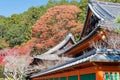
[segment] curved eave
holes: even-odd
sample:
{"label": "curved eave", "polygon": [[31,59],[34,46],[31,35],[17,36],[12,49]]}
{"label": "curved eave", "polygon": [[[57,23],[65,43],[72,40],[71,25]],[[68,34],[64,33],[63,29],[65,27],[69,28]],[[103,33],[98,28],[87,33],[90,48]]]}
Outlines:
{"label": "curved eave", "polygon": [[79,44],[77,45],[79,46],[77,46],[66,53],[64,54],[69,55],[71,55],[76,56],[74,55],[81,54],[79,53],[91,46],[92,43],[97,41],[101,39],[102,37],[102,35],[98,33],[94,33],[96,34],[94,35],[87,40],[84,41]]}
{"label": "curved eave", "polygon": [[76,44],[75,40],[74,39],[74,35],[73,37],[72,33],[69,33],[62,42],[61,42],[57,45],[46,52],[40,55],[35,55],[34,58],[38,58],[38,59],[42,56],[46,55],[50,55],[55,52],[58,51],[60,51],[58,50],[62,48],[65,47],[65,45],[67,45],[70,41],[72,44]]}
{"label": "curved eave", "polygon": [[[75,52],[77,52],[77,48],[78,48],[83,45],[84,45],[86,41],[88,41],[88,43],[91,38],[92,36],[93,38],[94,34],[96,34],[97,31],[99,27],[98,25],[90,34],[83,39],[81,40],[77,43],[73,45],[68,49],[66,50],[62,53],[60,55],[64,54],[65,55],[70,54],[74,56],[74,55],[75,54],[79,54]],[[73,55],[72,53],[74,52],[74,54]],[[88,44],[87,48],[89,46]],[[81,46],[81,44],[82,44],[82,45]]]}
{"label": "curved eave", "polygon": [[[100,20],[105,20],[112,21],[116,18],[115,17],[111,12],[110,13],[108,9],[107,11],[107,8],[103,6],[102,7],[103,3],[107,5],[107,3],[103,2],[102,3],[97,1],[92,1],[94,2],[90,2],[88,5],[91,10]],[[109,4],[108,6],[110,6]]]}
{"label": "curved eave", "polygon": [[94,9],[91,4],[88,4],[88,5],[91,10],[100,20],[104,20],[105,19],[101,17]]}

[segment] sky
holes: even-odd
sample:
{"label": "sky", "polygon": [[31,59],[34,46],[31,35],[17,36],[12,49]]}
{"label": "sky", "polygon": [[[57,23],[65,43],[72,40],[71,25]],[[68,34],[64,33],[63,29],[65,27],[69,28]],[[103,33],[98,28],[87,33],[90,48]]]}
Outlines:
{"label": "sky", "polygon": [[2,16],[8,17],[12,15],[13,14],[17,14],[24,13],[22,12],[29,10],[27,9],[33,6],[35,6],[35,7],[47,4],[48,0],[1,0],[0,3],[0,15],[4,15]]}
{"label": "sky", "polygon": [[28,10],[28,8],[32,7],[33,6],[37,6],[44,5],[49,1],[47,0],[1,0],[0,3],[0,15],[6,16],[7,17],[12,15],[13,14],[18,14]]}

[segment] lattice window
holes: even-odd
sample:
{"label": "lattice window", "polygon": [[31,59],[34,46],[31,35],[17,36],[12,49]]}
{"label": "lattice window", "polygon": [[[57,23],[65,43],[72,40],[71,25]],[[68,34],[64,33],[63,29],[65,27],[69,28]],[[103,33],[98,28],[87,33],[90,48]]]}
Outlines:
{"label": "lattice window", "polygon": [[102,75],[104,75],[104,80],[120,80],[120,73],[118,72],[106,72]]}

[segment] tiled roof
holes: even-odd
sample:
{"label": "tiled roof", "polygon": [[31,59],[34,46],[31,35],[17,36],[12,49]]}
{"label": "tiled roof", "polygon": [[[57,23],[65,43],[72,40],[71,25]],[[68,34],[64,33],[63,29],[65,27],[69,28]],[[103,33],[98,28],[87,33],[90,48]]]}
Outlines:
{"label": "tiled roof", "polygon": [[[31,75],[31,78],[34,77],[42,75],[55,71],[69,67],[75,65],[89,60],[90,56],[90,52],[89,51],[88,55],[84,55],[69,61],[62,64],[54,67],[45,71],[39,72]],[[94,51],[91,51],[91,55],[95,53],[95,49]],[[83,59],[83,57],[84,57],[84,58]],[[86,57],[87,57],[87,58],[86,59]]]}
{"label": "tiled roof", "polygon": [[[43,59],[47,60],[45,59],[50,60],[59,60],[61,58],[59,57],[58,57],[57,53],[58,54],[60,50],[58,49],[60,49],[66,45],[69,41],[73,41],[72,42],[74,45],[76,43],[74,39],[74,35],[73,37],[72,33],[69,33],[62,42],[61,42],[56,46],[52,48],[46,52],[42,54],[38,55],[36,55],[33,57],[39,59]],[[52,53],[56,52],[56,54],[54,54]]]}
{"label": "tiled roof", "polygon": [[[104,62],[116,62],[114,61],[120,62],[120,50],[115,49],[117,50],[113,49],[101,49],[97,50],[96,54],[93,58],[92,57],[90,61],[92,61],[99,62],[97,61]],[[98,56],[99,56],[99,57],[98,58]]]}
{"label": "tiled roof", "polygon": [[105,49],[101,49],[99,50],[95,51],[97,50],[93,50],[87,53],[85,53],[85,55],[80,56],[76,58],[66,62],[60,65],[54,67],[50,69],[40,72],[36,73],[31,75],[31,78],[34,77],[40,76],[46,74],[56,71],[65,69],[66,68],[80,64],[86,62],[120,62],[120,50]]}
{"label": "tiled roof", "polygon": [[120,4],[119,3],[115,3],[105,2],[99,2],[99,3],[101,6],[102,7],[110,14],[114,17],[116,18],[116,17],[120,16]]}
{"label": "tiled roof", "polygon": [[97,1],[95,0],[91,0],[89,4],[88,4],[93,13],[100,19],[99,25],[102,27],[116,28],[120,28],[120,24],[116,23],[115,21],[117,17],[120,17],[120,4],[118,3],[104,2]]}

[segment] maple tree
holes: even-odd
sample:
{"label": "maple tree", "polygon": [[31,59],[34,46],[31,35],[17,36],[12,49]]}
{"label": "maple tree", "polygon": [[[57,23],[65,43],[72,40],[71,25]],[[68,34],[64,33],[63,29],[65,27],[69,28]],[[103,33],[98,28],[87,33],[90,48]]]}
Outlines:
{"label": "maple tree", "polygon": [[40,18],[41,19],[37,21],[32,28],[32,37],[33,37],[37,38],[35,47],[39,52],[37,53],[42,52],[43,52],[56,45],[70,32],[76,37],[80,36],[79,35],[78,33],[80,32],[82,27],[81,28],[82,24],[80,24],[77,20],[77,13],[81,12],[80,11],[78,7],[71,5],[62,5],[60,6],[56,6],[47,10],[46,14]]}

